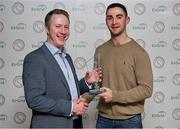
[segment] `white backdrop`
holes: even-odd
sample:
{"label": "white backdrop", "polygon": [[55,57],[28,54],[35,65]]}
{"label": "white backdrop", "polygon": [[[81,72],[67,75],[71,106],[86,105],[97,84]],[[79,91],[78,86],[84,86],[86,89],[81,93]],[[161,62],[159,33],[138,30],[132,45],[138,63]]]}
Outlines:
{"label": "white backdrop", "polygon": [[[83,76],[88,69],[92,69],[93,60],[92,59],[95,49],[97,46],[110,38],[109,32],[106,27],[105,22],[105,12],[107,5],[113,2],[120,2],[126,6],[131,17],[131,21],[128,27],[128,34],[132,37],[142,46],[146,49],[150,56],[152,64],[154,77],[154,89],[152,97],[145,102],[145,113],[142,114],[143,122],[145,128],[176,128],[180,129],[180,0],[97,0],[16,0],[0,0],[0,128],[7,128],[13,127],[18,128],[28,128],[31,117],[31,110],[27,107],[24,96],[22,81],[22,66],[24,57],[26,54],[42,45],[42,42],[46,40],[46,35],[44,29],[44,17],[49,11],[55,8],[60,8],[65,9],[70,13],[71,25],[71,36],[67,43],[67,47],[72,56],[79,78]],[[88,112],[84,116],[84,126],[92,128],[95,126],[96,112],[96,104],[99,99],[95,99],[90,105]]]}

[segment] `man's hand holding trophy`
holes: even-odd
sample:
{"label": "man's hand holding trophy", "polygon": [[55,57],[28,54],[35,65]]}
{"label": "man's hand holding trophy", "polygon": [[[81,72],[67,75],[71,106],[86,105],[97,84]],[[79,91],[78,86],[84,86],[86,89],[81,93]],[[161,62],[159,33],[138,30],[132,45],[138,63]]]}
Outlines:
{"label": "man's hand holding trophy", "polygon": [[101,93],[105,92],[105,89],[100,89],[102,86],[102,74],[101,63],[101,59],[100,54],[97,54],[94,58],[94,70],[99,71],[97,72],[101,73],[101,78],[97,78],[95,82],[93,83],[92,84],[92,89],[90,89],[89,93],[93,95],[101,94]]}

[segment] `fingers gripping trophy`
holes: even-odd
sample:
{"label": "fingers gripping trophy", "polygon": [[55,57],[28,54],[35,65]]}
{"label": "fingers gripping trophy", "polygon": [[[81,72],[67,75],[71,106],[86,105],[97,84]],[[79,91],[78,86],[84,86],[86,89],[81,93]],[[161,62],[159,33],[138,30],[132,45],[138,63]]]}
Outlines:
{"label": "fingers gripping trophy", "polygon": [[[88,92],[91,94],[95,95],[100,94],[106,91],[102,89],[100,89],[102,85],[102,77],[100,81],[98,81],[98,80],[92,84],[92,89]],[[101,67],[101,57],[99,52],[94,58],[94,69],[100,69]]]}

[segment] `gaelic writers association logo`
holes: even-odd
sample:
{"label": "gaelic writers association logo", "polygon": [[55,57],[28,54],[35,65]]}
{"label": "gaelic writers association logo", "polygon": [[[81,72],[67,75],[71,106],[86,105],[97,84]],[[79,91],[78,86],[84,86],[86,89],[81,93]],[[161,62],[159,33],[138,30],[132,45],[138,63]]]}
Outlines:
{"label": "gaelic writers association logo", "polygon": [[78,69],[82,69],[86,67],[87,63],[86,65],[86,59],[82,57],[77,57],[74,62],[75,63],[75,67]]}
{"label": "gaelic writers association logo", "polygon": [[14,103],[24,103],[25,101],[25,96],[20,96],[16,98],[13,98],[12,101]]}
{"label": "gaelic writers association logo", "polygon": [[163,102],[165,98],[165,94],[163,92],[159,91],[157,93],[156,91],[153,97],[154,102],[160,104],[158,103],[162,103]]}
{"label": "gaelic writers association logo", "polygon": [[146,42],[142,39],[137,39],[136,41],[141,47],[145,48],[146,44]]}
{"label": "gaelic writers association logo", "polygon": [[11,8],[13,13],[17,15],[19,15],[23,13],[24,11],[24,5],[23,4],[19,2],[15,2],[12,7],[13,8]]}
{"label": "gaelic writers association logo", "polygon": [[5,101],[5,97],[1,94],[0,95],[0,106],[4,105]]}
{"label": "gaelic writers association logo", "polygon": [[167,78],[166,76],[160,75],[162,76],[154,77],[154,78],[153,82],[158,83],[162,83],[166,82]]}
{"label": "gaelic writers association logo", "polygon": [[144,14],[146,9],[145,5],[141,3],[137,3],[134,7],[134,12],[138,15],[143,15]]}
{"label": "gaelic writers association logo", "polygon": [[177,51],[180,51],[180,39],[175,39],[172,44],[173,49]]}
{"label": "gaelic writers association logo", "polygon": [[64,9],[65,11],[66,7],[64,4],[65,3],[59,2],[58,2],[54,4],[54,9],[59,9],[57,8],[62,9]]}
{"label": "gaelic writers association logo", "polygon": [[0,12],[5,12],[6,6],[2,4],[0,4]]}
{"label": "gaelic writers association logo", "polygon": [[93,30],[106,30],[107,28],[106,24],[104,22],[100,22],[102,23],[99,23],[95,25],[93,27],[92,26]]}
{"label": "gaelic writers association logo", "polygon": [[98,15],[101,15],[105,13],[106,8],[104,4],[102,3],[97,3],[94,8],[94,12]]}
{"label": "gaelic writers association logo", "polygon": [[6,121],[8,118],[9,117],[5,114],[0,114],[0,121]]}
{"label": "gaelic writers association logo", "polygon": [[4,28],[4,26],[3,22],[0,21],[0,32],[2,32]]}
{"label": "gaelic writers association logo", "polygon": [[165,61],[163,57],[159,56],[157,58],[156,56],[153,62],[153,63],[156,68],[161,68],[165,65]]}
{"label": "gaelic writers association logo", "polygon": [[16,114],[15,112],[14,119],[15,123],[19,124],[23,124],[24,123],[26,119],[26,115],[22,112],[17,112]]}
{"label": "gaelic writers association logo", "polygon": [[163,32],[165,28],[165,24],[161,21],[158,21],[154,23],[153,28],[156,33],[162,33]]}
{"label": "gaelic writers association logo", "polygon": [[73,48],[86,48],[88,46],[88,42],[86,41],[78,41],[80,42],[76,43],[73,44]]}
{"label": "gaelic writers association logo", "polygon": [[172,11],[173,9],[173,13],[178,16],[180,15],[180,3],[178,3],[174,5]]}
{"label": "gaelic writers association logo", "polygon": [[31,8],[31,11],[38,12],[46,11],[47,10],[47,6],[43,4],[40,4],[36,6]]}
{"label": "gaelic writers association logo", "polygon": [[13,42],[12,46],[15,51],[22,51],[25,47],[25,42],[21,39],[17,39]]}
{"label": "gaelic writers association logo", "polygon": [[5,62],[0,56],[0,69],[4,68],[5,64]]}
{"label": "gaelic writers association logo", "polygon": [[162,40],[160,41],[159,41],[152,43],[152,47],[155,48],[165,48],[167,46],[167,42]]}
{"label": "gaelic writers association logo", "polygon": [[178,101],[180,100],[180,93],[176,93],[178,94],[174,94],[174,96],[171,96],[171,100]]}
{"label": "gaelic writers association logo", "polygon": [[162,118],[166,117],[167,112],[163,111],[158,111],[160,112],[154,113],[153,112],[152,117],[155,118]]}
{"label": "gaelic writers association logo", "polygon": [[22,88],[23,86],[22,80],[22,76],[16,76],[13,80],[13,85],[18,88]]}
{"label": "gaelic writers association logo", "polygon": [[74,25],[74,30],[79,33],[83,33],[85,31],[86,27],[86,25],[84,21],[76,21]]}
{"label": "gaelic writers association logo", "polygon": [[81,5],[78,5],[72,8],[73,11],[84,11],[88,10],[88,6],[84,4],[79,4]]}
{"label": "gaelic writers association logo", "polygon": [[37,41],[37,42],[31,45],[33,49],[36,49],[42,46],[44,42],[45,41]]}
{"label": "gaelic writers association logo", "polygon": [[94,47],[96,48],[105,42],[103,39],[97,39],[94,43]]}
{"label": "gaelic writers association logo", "polygon": [[44,30],[44,23],[41,21],[35,21],[33,24],[33,30],[37,33],[42,33]]}
{"label": "gaelic writers association logo", "polygon": [[173,84],[177,86],[180,86],[180,74],[175,74],[172,79]]}
{"label": "gaelic writers association logo", "polygon": [[158,7],[154,8],[152,8],[152,12],[158,13],[162,13],[166,11],[167,11],[167,7],[164,5],[159,5]]}
{"label": "gaelic writers association logo", "polygon": [[132,29],[135,30],[143,30],[141,31],[146,30],[147,30],[148,26],[146,23],[140,23],[136,25],[133,25]]}
{"label": "gaelic writers association logo", "polygon": [[15,25],[11,25],[11,30],[17,30],[18,31],[27,29],[27,25],[24,23],[18,23]]}
{"label": "gaelic writers association logo", "polygon": [[5,48],[6,47],[6,43],[4,41],[0,41],[0,48]]}
{"label": "gaelic writers association logo", "polygon": [[172,113],[172,117],[176,120],[180,120],[180,108],[175,108],[177,109],[174,109]]}
{"label": "gaelic writers association logo", "polygon": [[0,86],[2,86],[6,84],[7,84],[7,79],[2,77],[0,77]]}

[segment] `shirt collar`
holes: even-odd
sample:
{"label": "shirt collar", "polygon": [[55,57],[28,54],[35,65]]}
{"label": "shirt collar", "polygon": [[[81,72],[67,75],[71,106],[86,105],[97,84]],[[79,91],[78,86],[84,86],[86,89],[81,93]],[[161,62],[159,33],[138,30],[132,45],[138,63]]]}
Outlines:
{"label": "shirt collar", "polygon": [[64,46],[63,48],[63,51],[62,51],[58,48],[51,44],[47,42],[45,42],[45,44],[52,54],[54,55],[62,53],[63,56],[66,56],[67,50]]}

